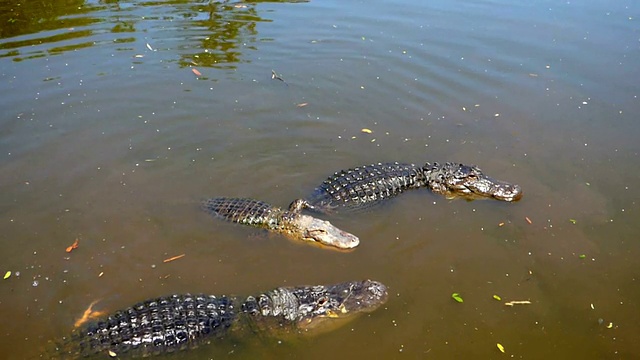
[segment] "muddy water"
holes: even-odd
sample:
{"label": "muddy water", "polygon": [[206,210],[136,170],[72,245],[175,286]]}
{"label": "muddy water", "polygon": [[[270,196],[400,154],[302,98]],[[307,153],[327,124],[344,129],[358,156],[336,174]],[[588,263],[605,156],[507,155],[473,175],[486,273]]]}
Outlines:
{"label": "muddy water", "polygon": [[[250,295],[279,286],[324,283],[370,278],[386,283],[392,296],[384,307],[327,334],[300,340],[252,336],[237,342],[225,341],[171,357],[185,359],[218,358],[499,358],[502,343],[508,356],[519,358],[632,358],[638,355],[639,312],[638,141],[640,49],[637,23],[640,7],[634,1],[575,3],[543,1],[522,5],[504,1],[368,2],[276,2],[220,3],[173,1],[149,3],[54,1],[25,4],[5,0],[0,17],[0,228],[2,272],[13,271],[0,285],[0,352],[11,360],[37,356],[51,339],[67,335],[89,304],[98,299],[97,310],[113,311],[150,297],[180,292]],[[479,165],[488,175],[522,185],[526,196],[516,204],[481,201],[448,200],[425,191],[413,191],[371,211],[328,218],[335,224],[359,236],[362,244],[351,253],[332,252],[214,220],[199,210],[198,201],[207,196],[249,196],[281,206],[305,195],[335,170],[381,161],[455,161]],[[504,306],[509,300],[530,300],[531,305]],[[69,254],[64,249],[79,238],[79,247]],[[186,256],[166,264],[162,260],[181,254]],[[450,298],[454,291],[463,297],[463,304]],[[284,80],[272,79],[272,69]]]}

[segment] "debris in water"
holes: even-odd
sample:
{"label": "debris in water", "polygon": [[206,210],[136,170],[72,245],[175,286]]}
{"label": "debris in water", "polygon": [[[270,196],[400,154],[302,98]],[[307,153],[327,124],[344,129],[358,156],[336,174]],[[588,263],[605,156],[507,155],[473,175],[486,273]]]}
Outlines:
{"label": "debris in water", "polygon": [[81,318],[77,320],[74,324],[74,327],[77,328],[79,327],[86,322],[93,318],[95,318],[103,315],[103,312],[99,311],[93,311],[93,306],[98,303],[101,299],[96,299],[98,300],[93,301],[89,306],[84,312]]}
{"label": "debris in water", "polygon": [[181,258],[185,256],[185,254],[180,254],[182,255],[179,255],[163,260],[164,263],[167,263]]}
{"label": "debris in water", "polygon": [[532,224],[532,222],[529,218],[525,216],[525,220],[526,220],[528,224]]}
{"label": "debris in water", "polygon": [[367,128],[363,128],[362,130],[361,128],[361,132],[369,134],[371,134],[373,131]]}
{"label": "debris in water", "polygon": [[497,348],[503,353],[505,353],[505,349],[504,346],[499,343],[497,343]]}
{"label": "debris in water", "polygon": [[500,227],[501,227],[505,225],[505,224],[506,223],[502,222],[497,225]]}
{"label": "debris in water", "polygon": [[569,219],[569,220],[572,224],[576,224],[578,222],[574,219]]}
{"label": "debris in water", "polygon": [[585,259],[586,257],[586,255],[584,254],[580,254],[578,257],[581,259]]}
{"label": "debris in water", "polygon": [[460,303],[463,303],[463,299],[460,297],[459,293],[454,293],[451,295],[454,300]]}
{"label": "debris in water", "polygon": [[304,102],[306,103],[300,103],[296,105],[296,106],[300,108],[300,107],[304,107],[308,105],[308,103]]}
{"label": "debris in water", "polygon": [[11,271],[7,271],[5,274],[3,279],[5,279],[5,280],[9,278],[10,277],[12,273]]}
{"label": "debris in water", "polygon": [[147,44],[146,42],[146,47],[151,51],[155,51],[148,42]]}
{"label": "debris in water", "polygon": [[114,351],[110,350],[109,349],[108,354],[110,357],[117,357],[117,355]]}
{"label": "debris in water", "polygon": [[65,251],[68,253],[69,253],[73,250],[78,248],[79,239],[76,238],[74,243],[70,246],[67,247]]}
{"label": "debris in water", "polygon": [[506,306],[523,305],[531,304],[531,302],[527,300],[522,301],[514,300],[515,301],[510,301],[505,303]]}
{"label": "debris in water", "polygon": [[497,295],[494,294],[493,297],[495,300],[500,301],[501,301],[501,297]]}
{"label": "debris in water", "polygon": [[193,68],[192,67],[192,72],[197,76],[202,76],[202,75],[197,69]]}
{"label": "debris in water", "polygon": [[272,77],[270,78],[275,79],[285,82],[284,81],[284,79],[279,75],[274,71],[276,70],[272,70]]}

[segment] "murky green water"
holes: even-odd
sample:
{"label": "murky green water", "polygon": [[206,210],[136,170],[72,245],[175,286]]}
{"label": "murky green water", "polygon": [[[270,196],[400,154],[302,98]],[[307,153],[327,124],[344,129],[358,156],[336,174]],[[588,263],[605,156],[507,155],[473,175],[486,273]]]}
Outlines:
{"label": "murky green water", "polygon": [[[50,340],[66,334],[93,300],[99,310],[114,311],[148,298],[180,292],[250,295],[282,285],[316,284],[370,278],[387,284],[392,295],[385,307],[332,332],[300,341],[265,337],[240,343],[223,342],[171,357],[184,359],[221,358],[354,359],[541,358],[630,359],[639,355],[640,252],[638,142],[640,110],[640,4],[631,0],[574,2],[444,1],[186,2],[61,1],[0,2],[0,219],[1,271],[14,273],[0,284],[0,353],[10,360],[36,357]],[[214,220],[199,210],[198,200],[210,196],[254,197],[281,206],[308,193],[333,171],[380,161],[455,161],[479,165],[488,175],[522,185],[526,196],[518,203],[451,201],[425,191],[413,191],[369,212],[331,217],[331,222],[361,237],[361,246],[347,254],[323,250]],[[531,305],[504,306],[509,300],[531,300]],[[80,247],[69,254],[64,251],[77,237]],[[162,260],[180,254],[185,257],[167,264]],[[451,299],[453,292],[461,293],[464,304]],[[272,69],[285,80],[272,79]]]}

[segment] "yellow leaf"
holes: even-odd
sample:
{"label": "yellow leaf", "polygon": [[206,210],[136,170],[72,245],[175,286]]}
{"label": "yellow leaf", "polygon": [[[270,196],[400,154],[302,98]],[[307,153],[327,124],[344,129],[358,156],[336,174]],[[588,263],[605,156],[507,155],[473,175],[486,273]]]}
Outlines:
{"label": "yellow leaf", "polygon": [[4,276],[4,279],[8,279],[11,275],[12,274],[11,271],[7,271]]}
{"label": "yellow leaf", "polygon": [[372,132],[373,131],[367,128],[364,128],[360,131],[364,133],[371,134]]}
{"label": "yellow leaf", "polygon": [[495,300],[500,301],[501,301],[501,297],[497,295],[494,294],[493,297]]}
{"label": "yellow leaf", "polygon": [[499,350],[503,353],[505,353],[505,349],[504,346],[499,343],[497,343],[497,346]]}

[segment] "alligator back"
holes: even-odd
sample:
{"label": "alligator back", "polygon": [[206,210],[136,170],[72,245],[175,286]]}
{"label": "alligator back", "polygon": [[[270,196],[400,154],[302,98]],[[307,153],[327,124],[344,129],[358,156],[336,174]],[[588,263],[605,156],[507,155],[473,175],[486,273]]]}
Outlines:
{"label": "alligator back", "polygon": [[337,172],[328,178],[307,198],[310,208],[327,213],[344,209],[349,210],[361,209],[383,200],[391,198],[409,189],[423,187],[426,183],[421,167],[412,164],[396,163],[381,163],[363,166]]}
{"label": "alligator back", "polygon": [[139,303],[124,310],[118,311],[105,319],[91,323],[74,332],[62,345],[58,345],[56,358],[71,359],[99,354],[109,356],[144,357],[196,347],[210,338],[222,336],[237,318],[236,307],[230,298],[207,295],[194,295],[186,294],[158,298]]}
{"label": "alligator back", "polygon": [[242,198],[217,197],[205,200],[202,204],[202,208],[209,213],[225,220],[240,224],[277,230],[281,225],[282,217],[286,212],[265,202],[252,199]]}

